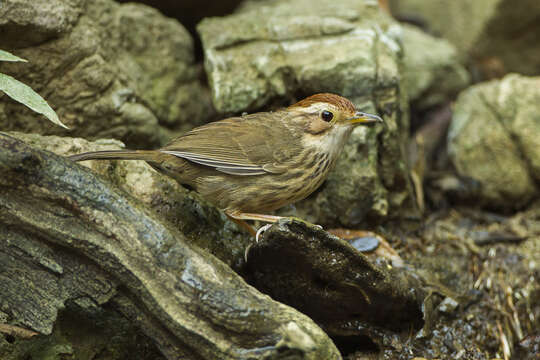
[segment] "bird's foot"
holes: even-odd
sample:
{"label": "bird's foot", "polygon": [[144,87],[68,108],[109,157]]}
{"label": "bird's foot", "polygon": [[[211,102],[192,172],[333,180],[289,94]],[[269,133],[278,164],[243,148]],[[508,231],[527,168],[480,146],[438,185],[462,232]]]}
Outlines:
{"label": "bird's foot", "polygon": [[[261,235],[263,233],[273,225],[271,224],[266,224],[258,229],[255,236],[255,242],[257,243],[259,242],[259,238]],[[244,259],[247,264],[248,253],[253,245],[254,244],[249,244],[246,248],[244,254]]]}
{"label": "bird's foot", "polygon": [[272,226],[272,224],[266,224],[257,230],[255,238],[255,242],[258,243],[260,235]]}

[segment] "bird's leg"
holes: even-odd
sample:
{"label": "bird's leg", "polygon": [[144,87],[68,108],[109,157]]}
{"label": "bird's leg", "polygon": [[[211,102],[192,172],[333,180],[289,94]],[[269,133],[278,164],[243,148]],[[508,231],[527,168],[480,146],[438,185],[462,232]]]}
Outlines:
{"label": "bird's leg", "polygon": [[250,225],[245,221],[241,219],[238,219],[230,215],[229,213],[225,212],[226,216],[242,228],[248,231],[252,236],[256,236],[257,235],[257,231]]}
{"label": "bird's leg", "polygon": [[[235,222],[245,228],[253,235],[255,235],[258,241],[259,234],[266,230],[270,226],[264,226],[254,233],[254,231],[244,220],[256,220],[271,223],[273,223],[286,217],[278,216],[261,214],[251,213],[244,213],[237,210],[226,210],[225,214]],[[324,228],[320,225],[314,224],[312,225],[321,230]]]}
{"label": "bird's leg", "polygon": [[245,213],[235,210],[226,210],[225,213],[231,218],[239,220],[256,220],[266,222],[273,223],[285,217],[278,216],[261,214],[251,213]]}
{"label": "bird's leg", "polygon": [[[259,236],[271,226],[271,224],[267,224],[255,231],[253,227],[248,224],[245,220],[256,220],[268,222],[272,223],[277,221],[283,217],[269,215],[248,213],[243,213],[236,210],[225,210],[226,216],[230,218],[234,222],[240,226],[248,231],[251,235],[255,237],[255,241],[258,242]],[[245,248],[244,259],[247,263],[248,254],[251,247],[252,243]]]}
{"label": "bird's leg", "polygon": [[257,243],[260,234],[269,228],[271,224],[268,224],[260,228],[256,231],[248,224],[244,220],[257,220],[266,222],[273,223],[284,217],[277,216],[260,214],[248,213],[243,213],[239,211],[235,210],[226,210],[225,213],[230,219],[245,229],[246,229],[255,237]]}

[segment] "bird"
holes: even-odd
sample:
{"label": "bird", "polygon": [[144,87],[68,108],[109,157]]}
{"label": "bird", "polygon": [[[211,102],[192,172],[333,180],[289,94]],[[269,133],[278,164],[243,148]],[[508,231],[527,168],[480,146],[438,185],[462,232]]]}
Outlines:
{"label": "bird", "polygon": [[116,150],[88,152],[70,156],[73,161],[106,159],[113,160],[144,160],[156,170],[165,174],[199,193],[201,197],[219,208],[232,220],[258,238],[260,233],[248,224],[245,220],[256,220],[272,224],[283,217],[268,214],[284,206],[304,199],[320,186],[334,167],[338,158],[353,129],[359,125],[369,125],[384,122],[381,117],[356,110],[352,102],[344,97],[330,93],[318,93],[279,110],[268,112],[261,112],[228,118],[199,126],[176,138],[162,148],[154,150]]}

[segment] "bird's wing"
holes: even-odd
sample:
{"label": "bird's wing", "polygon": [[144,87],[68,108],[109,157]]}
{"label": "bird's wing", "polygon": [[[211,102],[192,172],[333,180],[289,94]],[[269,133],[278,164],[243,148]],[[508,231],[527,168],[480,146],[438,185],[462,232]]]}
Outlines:
{"label": "bird's wing", "polygon": [[276,119],[277,113],[260,113],[239,117],[231,118],[211,123],[194,129],[175,140],[160,150],[161,152],[180,157],[195,163],[213,168],[223,173],[235,175],[260,175],[270,173],[281,173],[285,171],[285,164],[295,155],[299,152],[299,146],[291,146],[292,142],[298,142],[299,138],[285,126],[282,121]]}

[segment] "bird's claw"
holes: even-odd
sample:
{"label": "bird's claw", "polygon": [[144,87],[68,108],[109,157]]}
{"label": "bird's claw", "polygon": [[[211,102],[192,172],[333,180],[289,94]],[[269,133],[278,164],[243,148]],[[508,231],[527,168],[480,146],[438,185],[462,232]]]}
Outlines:
{"label": "bird's claw", "polygon": [[255,239],[256,243],[258,243],[260,235],[272,226],[272,224],[266,224],[257,230],[256,234],[256,238]]}
{"label": "bird's claw", "polygon": [[251,248],[253,244],[249,244],[246,248],[244,254],[244,259],[247,264],[248,255],[249,251]]}
{"label": "bird's claw", "polygon": [[[266,224],[257,230],[255,238],[255,242],[258,243],[260,235],[265,231],[273,225],[271,224]],[[249,244],[246,248],[244,254],[244,259],[247,264],[247,260],[249,251],[253,245],[254,244]]]}
{"label": "bird's claw", "polygon": [[[259,242],[259,238],[263,232],[264,233],[267,230],[273,225],[271,224],[266,224],[258,229],[256,233],[255,240],[256,244],[257,243]],[[246,247],[244,255],[244,259],[247,263],[247,259],[249,251],[252,246],[252,244],[251,244]],[[314,228],[315,227],[320,230],[321,230],[324,228],[320,225],[314,224]]]}

